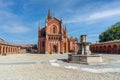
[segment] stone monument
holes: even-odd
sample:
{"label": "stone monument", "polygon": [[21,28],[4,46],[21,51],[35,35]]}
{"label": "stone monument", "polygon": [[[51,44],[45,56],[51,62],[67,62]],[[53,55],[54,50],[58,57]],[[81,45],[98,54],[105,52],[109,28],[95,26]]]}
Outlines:
{"label": "stone monument", "polygon": [[91,43],[86,41],[86,35],[81,35],[81,40],[79,44],[78,42],[78,54],[85,55],[90,55],[91,53],[90,48],[89,50],[89,46]]}
{"label": "stone monument", "polygon": [[92,54],[89,47],[91,43],[89,42],[87,42],[87,38],[86,35],[81,35],[81,40],[78,44],[77,42],[78,48],[78,53],[76,54],[69,54],[68,57],[68,61],[73,63],[77,63],[90,64],[97,64],[102,63],[102,59],[101,55]]}

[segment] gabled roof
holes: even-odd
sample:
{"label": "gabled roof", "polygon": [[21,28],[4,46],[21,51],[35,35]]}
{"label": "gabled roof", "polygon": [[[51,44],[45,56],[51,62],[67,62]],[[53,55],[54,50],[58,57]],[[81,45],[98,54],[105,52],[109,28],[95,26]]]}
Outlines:
{"label": "gabled roof", "polygon": [[48,23],[54,20],[55,21],[59,23],[61,22],[61,21],[54,17],[50,19],[49,18]]}
{"label": "gabled roof", "polygon": [[59,22],[61,21],[54,17],[51,19],[54,19],[58,21]]}
{"label": "gabled roof", "polygon": [[12,43],[11,43],[4,41],[1,37],[0,39],[0,44],[5,45],[15,46],[19,46],[19,45]]}
{"label": "gabled roof", "polygon": [[1,43],[5,42],[1,37],[0,39],[0,43]]}

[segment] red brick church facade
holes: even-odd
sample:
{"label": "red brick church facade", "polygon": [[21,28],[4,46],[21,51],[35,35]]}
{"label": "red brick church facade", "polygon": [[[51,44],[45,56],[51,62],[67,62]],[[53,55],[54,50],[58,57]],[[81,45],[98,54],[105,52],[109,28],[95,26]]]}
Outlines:
{"label": "red brick church facade", "polygon": [[39,26],[38,33],[38,52],[41,53],[51,53],[49,54],[54,53],[66,53],[70,51],[75,52],[77,51],[77,46],[76,42],[77,44],[77,39],[72,37],[70,38],[68,38],[67,30],[65,26],[64,29],[62,25],[62,20],[58,20],[57,18],[51,16],[50,11],[48,11],[47,19],[46,20],[46,24],[44,28],[40,28],[40,24]]}

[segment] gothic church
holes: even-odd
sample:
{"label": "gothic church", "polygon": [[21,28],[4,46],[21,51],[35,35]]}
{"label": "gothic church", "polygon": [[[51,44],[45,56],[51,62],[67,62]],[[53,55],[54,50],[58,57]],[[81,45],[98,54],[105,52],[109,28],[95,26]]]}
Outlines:
{"label": "gothic church", "polygon": [[40,28],[40,24],[38,30],[38,52],[41,53],[50,53],[48,54],[57,53],[62,53],[73,52],[77,52],[77,39],[72,37],[68,38],[67,30],[65,26],[64,29],[62,25],[62,20],[58,20],[57,18],[51,16],[50,11],[49,9],[46,21],[46,24],[44,28]]}

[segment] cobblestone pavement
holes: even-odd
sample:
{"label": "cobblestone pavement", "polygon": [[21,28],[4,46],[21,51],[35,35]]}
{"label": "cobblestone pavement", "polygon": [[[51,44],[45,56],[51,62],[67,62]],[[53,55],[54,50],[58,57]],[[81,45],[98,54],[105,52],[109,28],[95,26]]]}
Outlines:
{"label": "cobblestone pavement", "polygon": [[0,56],[0,80],[120,80],[120,55],[116,55],[106,54],[102,55],[104,60],[105,64],[99,65],[89,65],[77,64],[69,63],[62,61],[65,59],[67,59],[67,54],[55,54],[51,55],[47,54],[46,55],[42,54],[12,54],[14,55]]}

